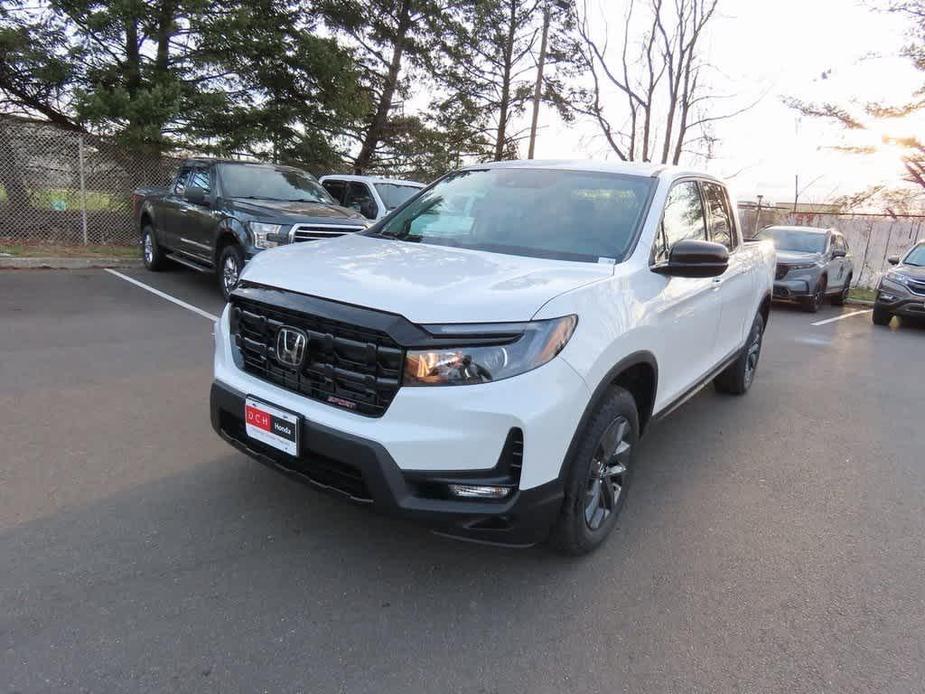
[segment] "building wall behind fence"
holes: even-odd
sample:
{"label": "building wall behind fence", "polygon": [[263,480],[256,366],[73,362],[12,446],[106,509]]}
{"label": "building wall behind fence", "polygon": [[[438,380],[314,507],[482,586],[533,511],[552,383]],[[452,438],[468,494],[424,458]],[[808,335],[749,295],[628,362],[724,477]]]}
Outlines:
{"label": "building wall behind fence", "polygon": [[131,194],[136,187],[164,185],[176,163],[176,159],[148,155],[108,140],[47,125],[0,116],[0,238],[16,241],[40,241],[62,243],[121,244],[137,242],[138,234],[132,219]]}
{"label": "building wall behind fence", "polygon": [[887,258],[892,255],[901,255],[918,241],[925,241],[925,216],[906,216],[894,217],[889,215],[859,214],[794,213],[776,208],[762,210],[756,227],[754,208],[740,210],[740,219],[747,236],[751,236],[753,230],[776,224],[786,224],[837,229],[845,235],[853,256],[855,271],[852,285],[871,288],[875,286],[881,274],[889,268]]}

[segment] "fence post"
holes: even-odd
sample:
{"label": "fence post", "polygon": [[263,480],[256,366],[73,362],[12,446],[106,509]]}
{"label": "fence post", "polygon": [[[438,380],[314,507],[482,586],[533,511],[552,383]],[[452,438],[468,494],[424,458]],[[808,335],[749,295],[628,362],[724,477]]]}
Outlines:
{"label": "fence post", "polygon": [[87,220],[86,197],[85,182],[84,159],[84,144],[82,134],[78,136],[79,172],[80,195],[81,213],[81,217],[83,244],[88,246],[88,231]]}

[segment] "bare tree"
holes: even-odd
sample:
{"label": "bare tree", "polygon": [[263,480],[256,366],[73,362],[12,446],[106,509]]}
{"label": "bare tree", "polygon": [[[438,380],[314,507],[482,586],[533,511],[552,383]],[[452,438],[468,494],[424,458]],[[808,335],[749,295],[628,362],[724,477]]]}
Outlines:
{"label": "bare tree", "polygon": [[579,94],[577,110],[595,120],[609,146],[619,158],[629,161],[654,161],[677,164],[689,146],[700,140],[711,148],[714,139],[707,126],[712,122],[737,115],[746,109],[724,114],[711,114],[706,106],[716,96],[707,91],[702,79],[706,64],[701,54],[704,32],[716,13],[718,0],[630,0],[623,19],[618,49],[613,50],[606,21],[601,31],[587,0],[582,0],[575,23],[577,30],[576,50],[581,57],[591,85]]}

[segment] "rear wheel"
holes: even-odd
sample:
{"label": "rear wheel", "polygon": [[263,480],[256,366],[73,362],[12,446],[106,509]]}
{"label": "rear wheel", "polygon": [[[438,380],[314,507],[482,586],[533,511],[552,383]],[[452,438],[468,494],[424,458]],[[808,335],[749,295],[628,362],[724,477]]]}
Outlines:
{"label": "rear wheel", "polygon": [[714,379],[714,387],[718,392],[736,395],[741,395],[747,392],[752,384],[759,360],[763,339],[764,321],[760,312],[755,318],[745,346],[737,359],[726,369]]}
{"label": "rear wheel", "polygon": [[624,505],[632,468],[631,462],[639,434],[638,412],[633,396],[624,388],[612,387],[577,436],[581,442],[568,462],[565,496],[560,514],[550,537],[550,543],[560,551],[575,555],[585,554],[595,549],[611,534]]}
{"label": "rear wheel", "polygon": [[165,255],[157,243],[155,236],[153,227],[149,224],[145,224],[142,228],[141,239],[141,245],[142,257],[144,265],[149,271],[158,271],[164,268],[167,262]]}
{"label": "rear wheel", "polygon": [[893,316],[889,311],[882,307],[875,305],[872,315],[873,324],[880,326],[888,326],[892,320]]}
{"label": "rear wheel", "polygon": [[224,299],[228,300],[237,283],[244,265],[244,257],[240,247],[232,243],[224,247],[220,253],[217,271],[217,276],[220,290]]}
{"label": "rear wheel", "polygon": [[852,279],[852,275],[848,275],[841,292],[839,294],[832,297],[831,303],[836,306],[841,306],[846,303],[850,289]]}

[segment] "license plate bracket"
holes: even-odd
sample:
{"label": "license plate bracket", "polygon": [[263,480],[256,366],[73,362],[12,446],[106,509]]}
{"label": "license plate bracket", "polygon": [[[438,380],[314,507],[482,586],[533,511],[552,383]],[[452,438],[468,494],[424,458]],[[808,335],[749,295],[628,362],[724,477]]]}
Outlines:
{"label": "license plate bracket", "polygon": [[247,395],[244,406],[245,431],[248,437],[295,457],[299,456],[300,442],[301,417],[296,414]]}

